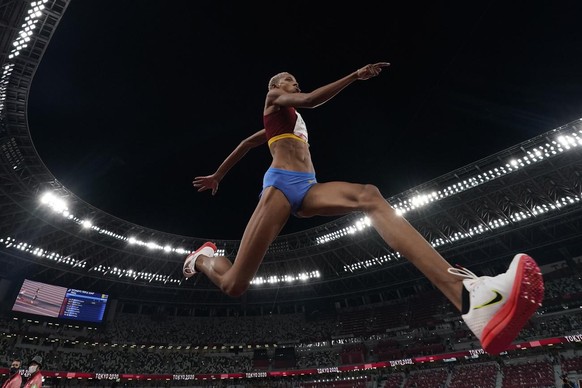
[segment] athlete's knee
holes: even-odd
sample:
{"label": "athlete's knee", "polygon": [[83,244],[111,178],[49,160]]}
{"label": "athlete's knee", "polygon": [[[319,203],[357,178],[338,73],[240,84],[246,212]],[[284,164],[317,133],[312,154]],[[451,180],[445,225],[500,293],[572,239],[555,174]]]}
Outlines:
{"label": "athlete's knee", "polygon": [[364,184],[359,196],[359,202],[363,210],[367,211],[371,210],[380,205],[386,205],[387,203],[377,186],[370,184]]}
{"label": "athlete's knee", "polygon": [[221,285],[221,290],[226,294],[231,297],[237,297],[241,296],[244,292],[246,292],[249,287],[250,284],[247,282],[243,282],[234,280]]}

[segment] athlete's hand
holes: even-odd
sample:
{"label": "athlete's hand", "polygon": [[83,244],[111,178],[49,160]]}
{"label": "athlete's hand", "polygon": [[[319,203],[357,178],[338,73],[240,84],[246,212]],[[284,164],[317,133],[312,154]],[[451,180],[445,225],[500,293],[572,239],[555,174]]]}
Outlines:
{"label": "athlete's hand", "polygon": [[197,191],[200,192],[208,190],[212,190],[212,195],[215,195],[218,190],[219,185],[219,181],[213,173],[212,175],[195,177],[192,183],[194,187],[198,189]]}
{"label": "athlete's hand", "polygon": [[377,76],[382,70],[382,68],[390,66],[390,63],[386,62],[380,62],[373,64],[369,64],[357,70],[357,76],[359,80],[366,80],[373,77]]}

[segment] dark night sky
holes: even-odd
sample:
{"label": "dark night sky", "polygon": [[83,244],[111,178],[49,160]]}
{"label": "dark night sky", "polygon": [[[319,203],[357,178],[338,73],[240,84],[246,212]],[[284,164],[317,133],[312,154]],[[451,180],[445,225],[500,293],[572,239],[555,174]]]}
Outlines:
{"label": "dark night sky", "polygon": [[[312,1],[272,2],[260,12],[239,1],[107,0],[72,0],[52,39],[33,81],[28,108],[30,130],[38,153],[55,176],[79,197],[110,214],[146,227],[189,236],[239,240],[258,199],[264,172],[271,161],[266,145],[250,152],[224,179],[216,196],[198,192],[190,185],[194,176],[211,174],[241,140],[262,127],[262,110],[269,77],[283,70],[294,74],[305,92],[346,75],[369,62],[388,61],[393,65],[376,79],[354,83],[327,104],[313,110],[302,110],[310,135],[311,149],[319,182],[338,180],[376,184],[387,198],[566,123],[582,117],[582,1],[503,1],[394,2],[332,3],[327,7]],[[328,218],[299,220],[292,217],[283,235],[327,222]]]}

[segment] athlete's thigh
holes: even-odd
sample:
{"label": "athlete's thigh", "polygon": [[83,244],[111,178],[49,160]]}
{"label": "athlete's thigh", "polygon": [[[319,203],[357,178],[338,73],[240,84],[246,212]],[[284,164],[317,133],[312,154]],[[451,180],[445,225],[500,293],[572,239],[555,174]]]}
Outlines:
{"label": "athlete's thigh", "polygon": [[268,187],[263,192],[255,210],[247,225],[242,238],[237,255],[230,272],[239,279],[252,280],[262,261],[272,241],[277,237],[289,218],[291,207],[287,199],[281,191],[273,187]]}
{"label": "athlete's thigh", "polygon": [[342,215],[355,211],[360,210],[360,198],[365,186],[366,185],[339,181],[335,182],[317,183],[310,188],[305,197],[298,215],[304,217],[309,217],[317,215],[327,216]]}

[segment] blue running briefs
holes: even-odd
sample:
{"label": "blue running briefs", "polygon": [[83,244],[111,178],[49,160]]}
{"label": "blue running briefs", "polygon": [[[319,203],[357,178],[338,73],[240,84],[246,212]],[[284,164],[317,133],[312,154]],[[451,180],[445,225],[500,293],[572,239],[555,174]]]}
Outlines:
{"label": "blue running briefs", "polygon": [[296,212],[300,210],[304,198],[308,191],[317,181],[314,173],[290,171],[271,167],[267,171],[264,176],[263,183],[263,190],[261,193],[267,188],[272,186],[281,191],[287,198],[291,206],[291,211],[294,216],[298,217]]}

